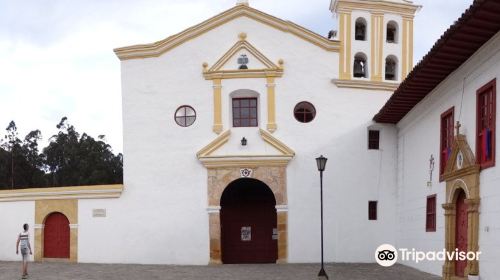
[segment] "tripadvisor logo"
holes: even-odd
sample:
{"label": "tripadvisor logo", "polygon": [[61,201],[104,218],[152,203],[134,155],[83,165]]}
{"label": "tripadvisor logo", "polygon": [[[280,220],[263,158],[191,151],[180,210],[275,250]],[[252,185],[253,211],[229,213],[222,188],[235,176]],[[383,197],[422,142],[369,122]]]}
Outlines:
{"label": "tripadvisor logo", "polygon": [[389,267],[395,264],[399,259],[402,261],[411,261],[417,263],[425,260],[430,261],[443,261],[447,260],[458,261],[471,261],[475,260],[479,261],[480,252],[470,252],[460,251],[457,249],[448,252],[444,249],[440,251],[431,251],[425,252],[412,249],[401,248],[398,250],[393,246],[389,244],[383,244],[376,249],[375,254],[375,259],[378,264],[385,267]]}

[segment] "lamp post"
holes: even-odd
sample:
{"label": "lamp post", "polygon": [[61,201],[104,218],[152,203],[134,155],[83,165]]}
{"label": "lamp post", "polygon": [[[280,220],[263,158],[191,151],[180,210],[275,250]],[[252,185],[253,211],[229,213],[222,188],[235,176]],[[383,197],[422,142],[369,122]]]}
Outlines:
{"label": "lamp post", "polygon": [[318,279],[329,279],[324,269],[324,264],[323,243],[323,172],[325,169],[327,158],[323,157],[323,155],[319,156],[321,157],[316,158],[317,166],[320,173],[320,195],[321,217],[321,268],[318,274]]}

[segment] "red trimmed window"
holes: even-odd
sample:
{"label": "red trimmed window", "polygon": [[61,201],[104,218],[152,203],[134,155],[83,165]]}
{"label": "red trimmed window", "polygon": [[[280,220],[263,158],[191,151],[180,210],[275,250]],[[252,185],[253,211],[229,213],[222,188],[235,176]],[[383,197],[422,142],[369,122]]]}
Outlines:
{"label": "red trimmed window", "polygon": [[[440,143],[440,175],[444,174],[445,169],[449,156],[450,158],[454,135],[454,106],[441,115]],[[442,176],[440,176],[440,180],[443,180]]]}
{"label": "red trimmed window", "polygon": [[257,117],[257,98],[232,98],[233,120],[233,127],[254,127],[258,126]]}
{"label": "red trimmed window", "polygon": [[368,219],[371,220],[377,220],[377,201],[369,201],[368,208]]}
{"label": "red trimmed window", "polygon": [[435,232],[436,230],[436,195],[432,195],[427,197],[426,214],[426,232]]}
{"label": "red trimmed window", "polygon": [[477,108],[476,141],[476,153],[477,161],[481,166],[481,168],[487,168],[495,165],[495,133],[496,127],[495,123],[496,115],[496,78],[482,87],[477,92]]}
{"label": "red trimmed window", "polygon": [[378,130],[369,130],[368,139],[368,149],[372,149],[377,150],[379,149],[380,135],[380,131]]}

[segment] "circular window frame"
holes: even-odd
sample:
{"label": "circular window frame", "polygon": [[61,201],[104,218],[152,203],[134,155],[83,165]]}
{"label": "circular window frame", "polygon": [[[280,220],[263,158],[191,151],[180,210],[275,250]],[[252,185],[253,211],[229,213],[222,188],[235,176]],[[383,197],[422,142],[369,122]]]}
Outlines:
{"label": "circular window frame", "polygon": [[[317,111],[315,107],[311,102],[307,101],[300,101],[294,106],[293,113],[294,118],[300,123],[301,123],[305,124],[310,123],[315,120],[317,115]],[[301,119],[297,118],[296,113],[297,110],[300,105],[303,105],[301,104],[306,104],[310,106],[313,110],[313,115],[311,120],[309,121],[305,121],[305,117],[304,119]]]}
{"label": "circular window frame", "polygon": [[[197,113],[195,109],[192,106],[188,105],[181,105],[175,110],[174,115],[174,122],[180,127],[184,128],[192,126],[196,121],[197,119]],[[191,124],[187,124],[187,118],[189,117],[193,117],[193,116],[183,116],[183,117],[185,120],[185,125],[181,124],[177,119],[177,113],[182,109],[188,109],[186,108],[190,108],[194,113],[194,119],[192,123]]]}

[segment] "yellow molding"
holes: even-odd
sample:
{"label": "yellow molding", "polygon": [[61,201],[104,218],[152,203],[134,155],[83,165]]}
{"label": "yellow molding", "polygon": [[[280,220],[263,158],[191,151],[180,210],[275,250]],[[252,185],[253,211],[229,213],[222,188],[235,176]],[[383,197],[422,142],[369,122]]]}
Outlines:
{"label": "yellow molding", "polygon": [[279,77],[283,77],[283,69],[239,69],[235,70],[223,70],[210,73],[204,73],[205,80],[222,79],[231,79],[252,78],[256,78]]}
{"label": "yellow molding", "polygon": [[402,34],[403,38],[402,43],[402,80],[404,80],[413,67],[413,18],[403,18],[403,30]]}
{"label": "yellow molding", "polygon": [[339,20],[339,36],[341,44],[340,50],[339,63],[339,78],[342,79],[347,79],[345,80],[351,79],[351,66],[352,68],[351,61],[351,12],[341,12]]}
{"label": "yellow molding", "polygon": [[236,155],[235,156],[231,156],[207,157],[199,159],[206,168],[212,168],[235,167],[249,167],[276,166],[286,166],[293,157],[287,156],[252,156],[242,155],[240,156]]}
{"label": "yellow molding", "polygon": [[383,14],[373,13],[371,16],[371,60],[369,72],[371,71],[370,79],[375,82],[379,82],[382,81],[382,71],[383,43],[383,37],[384,31],[383,18]]}
{"label": "yellow molding", "polygon": [[364,80],[349,80],[333,79],[332,81],[337,87],[342,88],[354,88],[359,89],[378,90],[389,91],[393,92],[394,91],[398,88],[399,84],[400,83],[388,82],[383,82]]}
{"label": "yellow molding", "polygon": [[210,156],[213,152],[229,141],[231,132],[228,130],[220,135],[206,146],[199,151],[196,155],[199,160],[206,166],[228,166],[238,163],[244,165],[250,162],[254,164],[258,164],[265,161],[265,164],[270,164],[274,165],[281,164],[286,164],[294,157],[295,153],[293,150],[274,137],[268,132],[262,129],[259,129],[259,133],[263,140],[275,148],[283,154],[279,155],[230,155]]}
{"label": "yellow molding", "polygon": [[117,184],[113,185],[105,185],[83,186],[60,187],[44,188],[14,189],[16,190],[4,190],[0,191],[0,202],[15,201],[25,201],[48,200],[73,199],[86,199],[109,198],[116,198],[120,197],[124,187],[122,184]]}
{"label": "yellow molding", "polygon": [[230,137],[231,132],[232,131],[228,130],[227,131],[221,134],[206,146],[204,147],[196,154],[197,158],[207,157],[208,156],[214,151],[220,147],[228,141]]}
{"label": "yellow molding", "polygon": [[268,131],[272,132],[276,131],[277,127],[276,120],[276,114],[275,93],[275,78],[273,77],[268,77],[267,80],[267,94],[268,116],[268,120],[267,127]]}
{"label": "yellow molding", "polygon": [[152,57],[157,57],[174,48],[207,32],[232,20],[241,17],[247,17],[277,29],[281,31],[290,33],[323,49],[327,51],[338,52],[339,48],[339,41],[330,40],[320,35],[289,21],[285,21],[245,5],[238,5],[209,19],[199,24],[189,28],[177,34],[160,41],[148,44],[135,45],[113,49],[115,53],[120,60],[147,58]]}
{"label": "yellow molding", "polygon": [[240,40],[223,55],[207,72],[209,73],[219,71],[228,61],[232,57],[241,50],[243,49],[247,51],[259,60],[263,64],[266,66],[266,69],[278,69],[280,68],[264,55],[260,51],[247,41],[241,38],[241,33],[240,35]]}
{"label": "yellow molding", "polygon": [[296,154],[293,150],[283,143],[269,133],[262,129],[259,129],[259,132],[263,140],[271,145],[279,151],[285,156],[289,156],[292,157]]}
{"label": "yellow molding", "polygon": [[223,128],[222,121],[222,90],[221,79],[214,79],[213,82],[213,92],[214,114],[214,120],[213,131],[218,134],[222,133]]}
{"label": "yellow molding", "polygon": [[[66,199],[60,200],[37,200],[35,203],[35,224],[42,225],[49,214],[56,212],[59,212],[65,215],[71,225],[78,225],[78,200],[74,199]],[[35,261],[43,261],[44,239],[43,228],[35,228]],[[76,263],[78,258],[78,228],[70,228],[70,258],[65,260]]]}
{"label": "yellow molding", "polygon": [[356,0],[338,0],[335,7],[331,10],[338,12],[342,12],[356,10],[363,10],[372,12],[385,13],[391,13],[400,14],[407,17],[413,17],[416,11],[422,7],[408,3],[398,3],[390,1],[378,0],[380,1],[370,0],[372,1]]}

